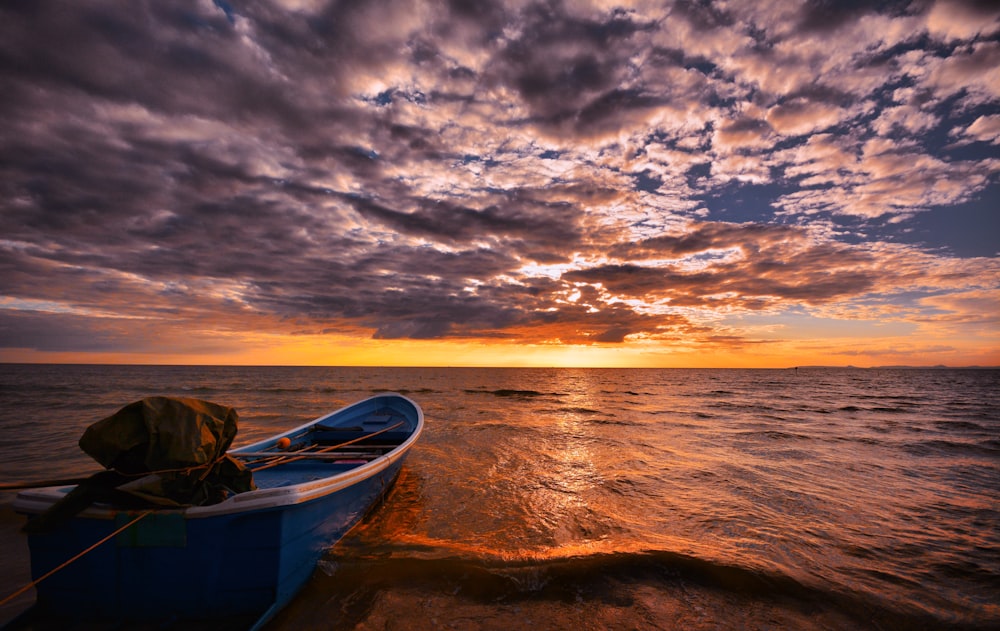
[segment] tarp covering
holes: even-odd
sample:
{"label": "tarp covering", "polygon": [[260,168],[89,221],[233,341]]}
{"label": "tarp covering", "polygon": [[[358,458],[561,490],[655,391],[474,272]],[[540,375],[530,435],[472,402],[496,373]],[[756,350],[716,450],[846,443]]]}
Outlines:
{"label": "tarp covering", "polygon": [[117,488],[161,504],[198,505],[217,503],[228,495],[254,489],[252,474],[241,463],[226,455],[238,431],[238,414],[234,408],[196,399],[157,396],[146,398],[128,405],[112,415],[88,427],[79,442],[81,448],[105,467],[126,475],[149,473],[153,474]]}
{"label": "tarp covering", "polygon": [[78,442],[82,450],[106,467],[127,474],[147,472],[208,464],[226,452],[237,434],[238,414],[234,408],[196,399],[155,396],[131,403],[112,415],[89,426]]}
{"label": "tarp covering", "polygon": [[196,399],[156,396],[131,403],[112,415],[89,426],[79,441],[80,448],[108,469],[92,476],[44,513],[28,523],[25,530],[34,531],[49,530],[96,501],[110,502],[124,506],[153,505],[176,507],[214,504],[231,495],[255,489],[251,472],[240,462],[225,454],[237,435],[238,415],[234,408]]}

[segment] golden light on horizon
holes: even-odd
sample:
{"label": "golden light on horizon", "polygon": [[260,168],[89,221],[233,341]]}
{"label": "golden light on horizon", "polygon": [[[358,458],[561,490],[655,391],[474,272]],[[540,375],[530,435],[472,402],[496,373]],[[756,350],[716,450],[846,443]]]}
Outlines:
{"label": "golden light on horizon", "polygon": [[[721,341],[711,351],[702,344],[669,343],[644,341],[615,344],[525,344],[492,341],[390,340],[312,335],[258,335],[249,338],[232,340],[227,352],[140,353],[132,352],[85,353],[43,353],[21,350],[0,349],[0,362],[129,364],[355,366],[497,367],[630,368],[785,368],[814,365],[853,365],[861,367],[900,364],[898,356],[911,357],[918,352],[908,338],[878,339],[844,337],[838,340],[823,338],[763,341],[748,350],[744,341]],[[983,351],[957,351],[945,361],[918,363],[912,365],[1000,365],[1000,355],[987,349]],[[893,354],[886,354],[885,348],[895,349]]]}

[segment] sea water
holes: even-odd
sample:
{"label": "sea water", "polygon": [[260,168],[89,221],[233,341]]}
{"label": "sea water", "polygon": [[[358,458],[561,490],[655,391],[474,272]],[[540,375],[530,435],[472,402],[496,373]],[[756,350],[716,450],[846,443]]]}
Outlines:
{"label": "sea water", "polygon": [[[98,468],[75,444],[87,426],[139,397],[162,394],[201,398],[235,407],[240,414],[239,446],[386,389],[406,394],[423,406],[427,425],[391,492],[360,525],[326,553],[309,584],[267,629],[824,629],[999,628],[1000,610],[1000,371],[943,369],[833,369],[741,370],[203,367],[0,365],[0,482],[86,474]],[[9,508],[14,493],[0,493],[1,598],[30,580],[22,519]],[[31,593],[0,609],[1,623],[32,603]]]}

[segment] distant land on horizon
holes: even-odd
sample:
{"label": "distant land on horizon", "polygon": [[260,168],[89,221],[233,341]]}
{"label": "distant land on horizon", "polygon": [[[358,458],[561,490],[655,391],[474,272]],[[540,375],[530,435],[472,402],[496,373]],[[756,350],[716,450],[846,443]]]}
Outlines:
{"label": "distant land on horizon", "polygon": [[819,365],[799,366],[793,367],[796,369],[800,368],[807,369],[850,369],[867,370],[890,369],[926,370],[937,369],[960,370],[995,370],[1000,369],[1000,366],[982,366],[978,365],[958,366],[951,366],[940,364],[931,366],[913,365],[885,365],[865,367],[849,365],[842,366],[830,365]]}
{"label": "distant land on horizon", "polygon": [[783,367],[727,367],[697,368],[664,366],[660,367],[645,367],[641,366],[631,367],[585,366],[570,367],[564,366],[503,366],[451,365],[447,366],[389,365],[380,366],[372,365],[323,365],[307,364],[303,365],[281,364],[184,364],[121,363],[53,362],[16,362],[0,361],[0,365],[81,366],[187,367],[274,368],[463,368],[486,369],[547,369],[552,368],[575,369],[637,369],[670,370],[774,370],[823,369],[834,370],[839,369],[872,370],[887,369],[910,370],[1000,370],[1000,366],[984,366],[980,365],[950,366],[942,364],[926,366],[920,365],[883,365],[875,366],[833,365],[803,365]]}

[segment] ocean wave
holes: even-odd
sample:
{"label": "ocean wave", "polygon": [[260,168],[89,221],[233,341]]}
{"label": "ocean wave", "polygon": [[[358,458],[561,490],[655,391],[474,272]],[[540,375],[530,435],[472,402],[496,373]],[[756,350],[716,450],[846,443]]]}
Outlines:
{"label": "ocean wave", "polygon": [[492,600],[522,597],[558,597],[565,591],[578,592],[581,587],[611,580],[669,582],[679,579],[693,581],[747,595],[760,596],[770,595],[803,596],[816,591],[787,576],[731,565],[722,564],[670,551],[605,552],[583,555],[559,556],[527,556],[512,559],[499,557],[470,547],[456,546],[457,550],[445,542],[415,542],[400,545],[384,544],[357,551],[358,556],[331,554],[327,558],[335,563],[337,574],[347,574],[354,568],[364,573],[365,580],[380,583],[406,583],[414,580],[422,584],[448,583],[452,579],[461,579],[464,595]]}
{"label": "ocean wave", "polygon": [[[1000,620],[980,620],[974,612],[958,615],[953,611],[929,612],[917,606],[903,607],[876,600],[874,596],[807,585],[786,574],[718,562],[671,551],[604,552],[582,555],[501,559],[471,548],[460,551],[420,544],[382,545],[372,548],[343,550],[329,554],[308,589],[323,594],[326,603],[374,601],[380,593],[413,593],[445,595],[449,599],[490,605],[543,602],[582,603],[595,602],[629,608],[639,593],[652,589],[688,597],[694,588],[717,594],[729,607],[766,602],[798,610],[837,612],[857,624],[855,628],[986,629]],[[352,628],[369,613],[364,607],[356,612],[357,618],[344,628]]]}
{"label": "ocean wave", "polygon": [[221,391],[224,389],[231,389],[231,386],[227,387],[199,386],[179,386],[178,390],[185,393],[212,393]]}
{"label": "ocean wave", "polygon": [[938,428],[944,430],[961,430],[986,431],[986,428],[979,424],[968,421],[947,419],[943,420],[934,421],[934,425]]}
{"label": "ocean wave", "polygon": [[407,389],[398,389],[393,391],[406,395],[415,394],[413,395],[422,394],[432,394],[440,392],[435,389],[431,388],[423,387],[425,388]]}
{"label": "ocean wave", "polygon": [[808,441],[816,439],[815,437],[797,433],[775,430],[754,430],[750,431],[739,432],[735,434],[737,436],[751,438],[761,438],[769,440],[801,440]]}
{"label": "ocean wave", "polygon": [[999,441],[986,441],[978,443],[970,443],[945,440],[929,440],[920,442],[903,444],[902,448],[910,454],[923,457],[941,455],[954,455],[958,454],[995,456],[997,449],[993,444]]}
{"label": "ocean wave", "polygon": [[874,446],[883,444],[883,441],[874,437],[866,436],[836,436],[829,439],[827,441],[838,442],[850,442]]}
{"label": "ocean wave", "polygon": [[610,416],[608,413],[584,407],[562,407],[554,410],[555,412],[562,413],[567,413],[581,415],[601,415]]}
{"label": "ocean wave", "polygon": [[601,419],[587,419],[585,423],[593,425],[598,425],[633,426],[638,425],[632,421],[622,420],[611,418],[603,418]]}
{"label": "ocean wave", "polygon": [[478,389],[471,390],[467,389],[464,391],[468,394],[489,394],[503,398],[520,398],[525,399],[548,396],[560,397],[565,395],[557,393],[548,393],[527,389],[498,389],[494,390]]}

